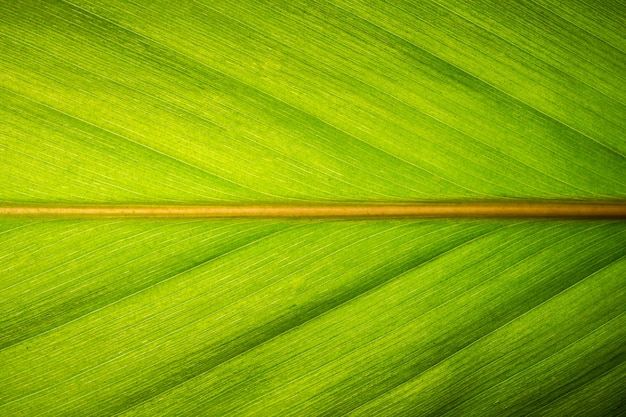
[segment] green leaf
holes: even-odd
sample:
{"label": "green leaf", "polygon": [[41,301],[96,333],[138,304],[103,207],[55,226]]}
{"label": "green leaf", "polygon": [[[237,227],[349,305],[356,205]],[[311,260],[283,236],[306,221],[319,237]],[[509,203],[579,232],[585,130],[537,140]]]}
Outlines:
{"label": "green leaf", "polygon": [[[0,3],[0,201],[1,205],[318,203],[553,199],[622,201],[626,196],[626,37],[626,8],[619,2],[570,0],[460,1],[260,1],[22,0]],[[453,220],[336,220],[73,218],[0,218],[0,415],[461,415],[617,415],[623,413],[626,382],[626,225],[623,221]]]}

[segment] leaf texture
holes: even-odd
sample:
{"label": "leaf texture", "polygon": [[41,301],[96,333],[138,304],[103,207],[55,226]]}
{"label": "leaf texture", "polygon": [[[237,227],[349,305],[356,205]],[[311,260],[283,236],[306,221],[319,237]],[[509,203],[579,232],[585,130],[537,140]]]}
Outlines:
{"label": "leaf texture", "polygon": [[[0,4],[0,203],[7,205],[52,204],[212,204],[555,199],[623,201],[626,197],[626,55],[626,9],[621,2],[572,0],[458,1],[267,1],[22,0]],[[451,220],[94,219],[0,218],[0,416],[341,415],[385,416],[622,415],[626,393],[626,225],[623,221]]]}
{"label": "leaf texture", "polygon": [[[13,186],[2,188],[1,199],[12,202],[140,202],[362,200],[390,201],[474,198],[624,198],[626,170],[624,132],[624,54],[617,45],[602,40],[536,2],[518,2],[509,9],[485,1],[472,5],[417,2],[390,4],[267,2],[107,2],[23,1],[2,5],[2,74],[0,84],[3,104],[2,181]],[[619,8],[599,21],[623,21],[623,11]]]}
{"label": "leaf texture", "polygon": [[[48,233],[33,238],[28,232],[41,232],[41,224],[24,223],[2,234],[4,243],[10,240],[37,245],[41,258],[63,253],[70,259],[44,263],[48,269],[24,278],[23,270],[9,271],[20,251],[3,261],[3,326],[4,341],[0,361],[7,369],[2,384],[2,414],[134,414],[281,415],[410,413],[499,415],[503,410],[527,413],[548,405],[573,391],[616,370],[623,361],[626,249],[623,245],[626,229],[622,223],[579,223],[427,221],[265,223],[214,222],[160,223],[136,221],[111,224],[67,221],[47,223]],[[111,255],[112,244],[124,252],[125,263],[103,273],[100,269]],[[78,238],[82,242],[78,258],[64,247],[74,247]],[[153,260],[148,268],[141,264],[145,258]]]}

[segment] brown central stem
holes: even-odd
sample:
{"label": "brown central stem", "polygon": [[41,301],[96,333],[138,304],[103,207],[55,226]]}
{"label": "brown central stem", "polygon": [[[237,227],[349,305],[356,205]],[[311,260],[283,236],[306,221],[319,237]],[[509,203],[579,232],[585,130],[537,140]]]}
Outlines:
{"label": "brown central stem", "polygon": [[79,218],[116,217],[153,218],[359,218],[363,219],[432,217],[441,218],[569,218],[573,219],[598,218],[619,218],[626,219],[626,202],[610,203],[550,202],[459,202],[451,203],[371,204],[351,204],[267,205],[176,205],[76,205],[72,206],[46,205],[0,206],[0,217],[56,217]]}

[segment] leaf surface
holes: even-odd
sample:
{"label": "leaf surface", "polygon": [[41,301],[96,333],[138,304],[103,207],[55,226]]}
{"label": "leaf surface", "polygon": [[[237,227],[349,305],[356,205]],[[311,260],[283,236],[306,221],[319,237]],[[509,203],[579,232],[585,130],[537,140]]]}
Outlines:
{"label": "leaf surface", "polygon": [[[622,201],[626,196],[626,55],[626,10],[621,2],[520,0],[504,4],[494,1],[260,1],[24,0],[0,3],[0,203],[8,205],[53,204],[210,204],[355,202],[388,203],[409,201],[565,199]],[[0,415],[434,415],[618,415],[624,412],[626,341],[626,225],[623,221],[451,220],[93,219],[13,218],[0,218]]]}

